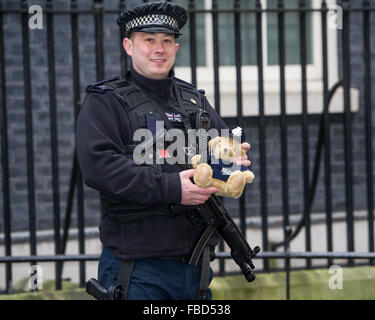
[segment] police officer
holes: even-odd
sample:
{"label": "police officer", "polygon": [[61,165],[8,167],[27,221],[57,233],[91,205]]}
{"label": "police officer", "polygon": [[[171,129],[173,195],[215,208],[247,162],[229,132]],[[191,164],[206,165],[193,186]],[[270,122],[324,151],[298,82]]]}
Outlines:
{"label": "police officer", "polygon": [[[76,137],[77,154],[85,183],[101,193],[101,206],[100,239],[103,245],[98,271],[99,282],[106,288],[118,282],[125,287],[125,299],[195,299],[199,297],[212,298],[208,286],[213,274],[208,265],[203,268],[203,258],[200,266],[193,266],[188,263],[191,252],[204,229],[204,224],[194,213],[194,206],[204,203],[212,193],[217,192],[217,188],[201,188],[190,182],[195,170],[184,170],[173,164],[153,164],[138,165],[132,157],[137,143],[132,139],[136,129],[147,128],[154,133],[155,121],[163,121],[166,129],[179,128],[185,132],[196,127],[196,116],[203,107],[208,112],[211,127],[220,130],[228,127],[208,103],[203,94],[192,85],[174,77],[173,67],[179,46],[176,40],[187,20],[186,9],[170,2],[152,2],[123,11],[117,21],[124,34],[123,47],[132,60],[132,64],[124,79],[116,77],[92,84],[87,89],[87,95],[78,119]],[[212,250],[218,242],[218,236],[213,236],[206,246]],[[171,157],[165,150],[158,150],[153,157]],[[246,166],[251,165],[246,156],[237,160]],[[247,151],[250,146],[244,142],[243,147]]]}

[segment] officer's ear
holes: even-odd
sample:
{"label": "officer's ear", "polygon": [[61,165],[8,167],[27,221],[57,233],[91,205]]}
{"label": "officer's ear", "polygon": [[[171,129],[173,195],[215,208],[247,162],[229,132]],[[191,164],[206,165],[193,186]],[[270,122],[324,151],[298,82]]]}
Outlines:
{"label": "officer's ear", "polygon": [[132,56],[132,40],[126,37],[123,40],[123,46],[126,52],[129,56]]}

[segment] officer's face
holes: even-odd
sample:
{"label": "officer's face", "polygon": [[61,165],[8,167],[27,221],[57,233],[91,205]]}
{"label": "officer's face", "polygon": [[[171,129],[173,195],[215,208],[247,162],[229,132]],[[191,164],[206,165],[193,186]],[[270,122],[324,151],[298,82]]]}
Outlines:
{"label": "officer's face", "polygon": [[178,50],[179,46],[175,41],[174,35],[159,33],[154,33],[134,32],[130,39],[124,37],[123,45],[128,55],[132,57],[133,66],[137,72],[149,78],[158,79],[166,78],[169,72],[173,66],[175,61],[175,57]]}

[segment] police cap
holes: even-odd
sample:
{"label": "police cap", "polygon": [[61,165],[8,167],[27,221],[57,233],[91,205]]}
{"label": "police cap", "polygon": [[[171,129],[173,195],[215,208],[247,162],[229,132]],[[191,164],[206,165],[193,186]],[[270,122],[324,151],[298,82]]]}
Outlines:
{"label": "police cap", "polygon": [[182,7],[173,3],[167,2],[158,2],[142,4],[130,9],[125,10],[121,12],[117,22],[121,29],[124,33],[125,37],[129,37],[131,33],[135,31],[140,32],[176,34],[176,36],[181,35],[180,29],[186,24],[187,18],[186,10]]}

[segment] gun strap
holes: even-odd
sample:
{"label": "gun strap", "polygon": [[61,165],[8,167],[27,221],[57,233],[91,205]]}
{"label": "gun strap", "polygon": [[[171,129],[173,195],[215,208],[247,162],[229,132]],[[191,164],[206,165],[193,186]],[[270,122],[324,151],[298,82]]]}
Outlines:
{"label": "gun strap", "polygon": [[200,286],[197,295],[197,300],[207,300],[209,299],[208,294],[209,283],[210,265],[210,247],[206,247],[203,251],[202,258],[201,269]]}
{"label": "gun strap", "polygon": [[129,284],[130,283],[130,279],[133,269],[135,262],[135,260],[121,260],[120,266],[119,267],[117,284],[121,285],[123,289],[124,295],[123,300],[127,300]]}
{"label": "gun strap", "polygon": [[211,237],[215,232],[216,231],[212,226],[208,225],[200,238],[195,246],[190,259],[189,264],[196,266],[197,266],[202,253],[206,247],[206,246],[208,242]]}

